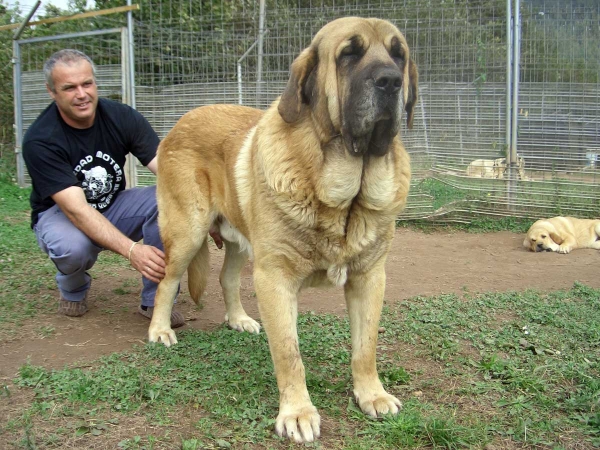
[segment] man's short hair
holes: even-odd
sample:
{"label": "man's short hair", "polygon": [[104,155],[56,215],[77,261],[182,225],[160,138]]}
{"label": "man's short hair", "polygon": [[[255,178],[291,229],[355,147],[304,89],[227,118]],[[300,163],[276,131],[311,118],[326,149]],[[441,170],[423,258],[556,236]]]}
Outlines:
{"label": "man's short hair", "polygon": [[43,68],[46,81],[51,91],[55,93],[55,88],[52,73],[55,66],[58,62],[66,64],[75,63],[82,60],[89,62],[92,68],[92,71],[95,81],[96,77],[96,68],[91,58],[82,52],[74,49],[63,49],[53,54],[45,63]]}

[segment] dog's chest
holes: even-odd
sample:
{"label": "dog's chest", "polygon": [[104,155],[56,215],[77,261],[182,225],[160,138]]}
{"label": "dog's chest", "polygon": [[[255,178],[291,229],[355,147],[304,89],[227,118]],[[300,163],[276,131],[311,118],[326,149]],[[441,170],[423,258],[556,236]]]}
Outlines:
{"label": "dog's chest", "polygon": [[362,158],[357,158],[349,157],[342,152],[332,152],[326,153],[323,157],[322,165],[319,171],[314,172],[314,179],[310,184],[314,184],[314,191],[319,204],[327,208],[332,208],[335,210],[343,210],[349,207],[361,190],[363,170],[364,166]]}
{"label": "dog's chest", "polygon": [[[337,267],[336,271],[358,260],[368,259],[371,253],[377,252],[378,241],[382,240],[393,224],[400,207],[397,203],[398,181],[391,159],[376,158],[360,168],[360,173],[355,173],[355,177],[338,177],[332,172],[324,171],[325,176],[320,180],[319,199],[320,201],[316,215],[315,240],[318,253],[322,255],[324,264],[332,264]],[[353,196],[342,199],[340,195],[345,184],[348,192],[353,190]],[[337,204],[332,199],[331,192],[338,197],[333,197]],[[347,180],[344,185],[342,178]],[[332,187],[327,190],[325,186]]]}
{"label": "dog's chest", "polygon": [[393,152],[380,157],[357,157],[351,156],[342,148],[335,151],[325,152],[320,170],[316,172],[316,179],[314,183],[317,200],[328,207],[342,210],[350,207],[353,203],[358,202],[362,207],[378,210],[393,202],[396,196],[397,184],[397,176],[395,164],[395,156]]}
{"label": "dog's chest", "polygon": [[394,221],[394,215],[386,211],[371,210],[360,205],[359,201],[354,201],[346,211],[333,210],[329,208],[322,208],[318,216],[319,222],[314,232],[314,237],[317,253],[321,255],[325,262],[338,264],[347,264],[354,260],[363,256],[371,251],[373,247]]}
{"label": "dog's chest", "polygon": [[[283,160],[278,153],[259,154],[255,166],[256,191],[262,190],[263,195],[259,196],[252,216],[277,230],[273,235],[280,236],[282,248],[296,250],[300,259],[317,271],[325,270],[330,281],[338,285],[344,284],[348,271],[366,270],[384,254],[393,231],[396,216],[404,204],[410,179],[409,161],[403,149],[398,146],[385,155],[357,157],[348,154],[345,148],[335,146],[316,150],[311,158],[302,160],[304,153],[293,153]],[[252,236],[252,240],[259,239],[271,248],[279,248],[277,243],[262,234]],[[272,211],[264,216],[263,211]]]}
{"label": "dog's chest", "polygon": [[340,286],[344,285],[351,273],[355,272],[359,273],[368,271],[386,252],[393,233],[394,223],[394,216],[377,211],[372,211],[353,205],[347,217],[338,216],[335,225],[331,222],[323,221],[323,225],[330,225],[316,230],[314,235],[315,249],[315,270],[326,271],[327,278],[333,285]]}

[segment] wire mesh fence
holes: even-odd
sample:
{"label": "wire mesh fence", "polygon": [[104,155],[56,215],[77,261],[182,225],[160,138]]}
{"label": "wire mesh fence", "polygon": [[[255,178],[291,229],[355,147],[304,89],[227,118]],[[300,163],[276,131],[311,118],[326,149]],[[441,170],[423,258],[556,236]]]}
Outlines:
{"label": "wire mesh fence", "polygon": [[[422,0],[267,1],[262,12],[258,2],[238,1],[149,0],[142,3],[134,28],[135,53],[136,107],[146,116],[162,138],[189,109],[211,103],[237,103],[265,109],[283,91],[292,61],[325,23],[342,16],[380,17],[394,22],[405,35],[420,71],[420,95],[413,130],[401,130],[401,137],[412,157],[413,181],[408,206],[401,219],[425,218],[449,221],[468,221],[479,215],[536,217],[569,214],[585,217],[600,216],[600,14],[598,2],[584,0],[561,2],[525,1],[521,9],[521,50],[518,116],[518,157],[516,187],[510,196],[507,192],[506,152],[507,74],[507,13],[505,0],[427,2]],[[95,20],[94,27],[124,26],[125,18],[113,16]],[[154,176],[139,167],[138,183],[153,184]],[[31,53],[26,58],[41,62],[48,56]]]}

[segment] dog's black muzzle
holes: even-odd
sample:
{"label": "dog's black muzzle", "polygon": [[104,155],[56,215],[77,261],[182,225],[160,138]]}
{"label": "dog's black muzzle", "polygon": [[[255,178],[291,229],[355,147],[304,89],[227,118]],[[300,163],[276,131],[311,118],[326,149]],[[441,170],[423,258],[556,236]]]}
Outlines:
{"label": "dog's black muzzle", "polygon": [[377,156],[383,156],[389,151],[392,140],[398,133],[401,113],[400,96],[403,81],[401,72],[396,65],[377,65],[354,79],[351,88],[351,95],[344,108],[344,124],[342,133],[346,147],[349,153],[355,156],[362,156],[366,154]]}

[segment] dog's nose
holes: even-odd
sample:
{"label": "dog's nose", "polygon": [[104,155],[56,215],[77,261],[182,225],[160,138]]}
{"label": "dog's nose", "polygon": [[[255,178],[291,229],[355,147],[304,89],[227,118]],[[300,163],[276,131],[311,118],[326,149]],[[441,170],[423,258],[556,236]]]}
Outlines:
{"label": "dog's nose", "polygon": [[400,73],[396,70],[390,68],[386,68],[381,70],[376,74],[375,79],[375,86],[386,93],[391,94],[397,92],[401,87],[402,83],[402,79]]}

